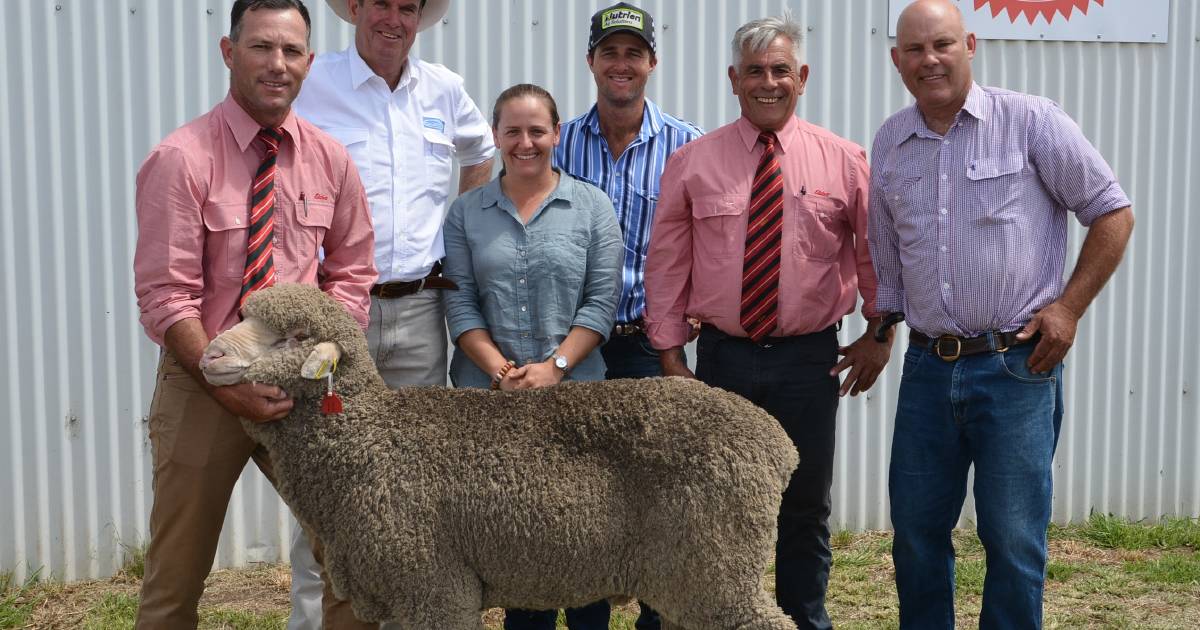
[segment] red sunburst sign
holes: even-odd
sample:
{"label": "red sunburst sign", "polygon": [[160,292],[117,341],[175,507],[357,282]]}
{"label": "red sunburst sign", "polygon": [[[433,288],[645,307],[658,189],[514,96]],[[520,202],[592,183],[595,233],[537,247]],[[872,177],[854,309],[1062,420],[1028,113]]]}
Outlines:
{"label": "red sunburst sign", "polygon": [[1086,15],[1091,1],[1103,7],[1104,0],[974,0],[975,11],[989,4],[993,19],[1003,11],[1007,11],[1010,22],[1015,22],[1019,15],[1024,14],[1031,25],[1038,14],[1042,15],[1048,24],[1052,21],[1057,13],[1061,13],[1065,20],[1069,20],[1074,9],[1078,9]]}

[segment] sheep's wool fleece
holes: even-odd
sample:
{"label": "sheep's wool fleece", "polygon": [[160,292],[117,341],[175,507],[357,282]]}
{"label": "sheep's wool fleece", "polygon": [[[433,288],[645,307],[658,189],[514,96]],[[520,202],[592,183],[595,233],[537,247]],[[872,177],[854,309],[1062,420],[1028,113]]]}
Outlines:
{"label": "sheep's wool fleece", "polygon": [[[646,600],[680,628],[794,628],[761,588],[760,579],[773,554],[779,499],[798,460],[795,449],[775,419],[742,398],[692,380],[664,378],[563,384],[552,388],[515,392],[430,387],[387,390],[372,364],[362,332],[341,307],[314,288],[284,285],[254,295],[245,310],[282,332],[303,325],[312,336],[298,348],[269,355],[252,367],[244,379],[281,385],[296,399],[292,415],[277,423],[246,424],[248,432],[271,451],[280,492],[302,523],[322,540],[333,585],[363,620],[399,619],[406,628],[479,628],[479,610],[494,606],[546,609],[582,605],[604,597],[629,596]],[[333,383],[344,401],[344,413],[325,416],[319,412],[323,382],[303,381],[297,376],[307,350],[316,341],[337,341],[345,352]]]}

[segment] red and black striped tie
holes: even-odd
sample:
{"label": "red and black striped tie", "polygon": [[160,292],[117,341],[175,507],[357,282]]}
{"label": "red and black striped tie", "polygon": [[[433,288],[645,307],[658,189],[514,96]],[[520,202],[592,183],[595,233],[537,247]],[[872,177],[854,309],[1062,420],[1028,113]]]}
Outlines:
{"label": "red and black striped tie", "polygon": [[775,154],[776,137],[773,133],[765,132],[758,137],[765,147],[756,172],[750,198],[742,282],[740,322],[753,341],[759,342],[776,328],[778,312],[778,294],[783,207],[783,175]]}
{"label": "red and black striped tie", "polygon": [[239,310],[251,293],[275,284],[275,269],[273,263],[273,235],[275,198],[274,183],[279,146],[283,136],[280,129],[262,128],[256,137],[262,140],[266,147],[266,155],[257,171],[253,182],[246,262],[239,300]]}

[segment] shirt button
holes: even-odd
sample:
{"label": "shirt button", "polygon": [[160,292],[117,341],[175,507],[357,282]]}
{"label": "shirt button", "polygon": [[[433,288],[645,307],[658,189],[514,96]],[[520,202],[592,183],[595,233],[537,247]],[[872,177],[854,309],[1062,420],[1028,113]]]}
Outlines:
{"label": "shirt button", "polygon": [[523,249],[519,249],[517,253],[521,256],[525,256],[525,250]]}
{"label": "shirt button", "polygon": [[941,252],[945,252],[947,251],[947,247],[944,245],[943,245],[939,248]]}
{"label": "shirt button", "polygon": [[519,279],[519,283],[521,284],[524,284],[525,282],[525,277],[524,279],[523,277]]}
{"label": "shirt button", "polygon": [[944,290],[950,290],[951,286],[949,283],[943,283],[942,287],[943,287]]}
{"label": "shirt button", "polygon": [[946,207],[945,209],[944,207],[939,209],[940,214],[945,215],[946,215],[948,211]]}
{"label": "shirt button", "polygon": [[944,173],[941,175],[941,179],[944,181],[948,179],[948,175]]}
{"label": "shirt button", "polygon": [[900,199],[899,195],[895,195],[894,197],[893,195],[893,200],[898,201]]}
{"label": "shirt button", "polygon": [[235,218],[235,224],[240,225],[241,223],[241,219],[239,218]]}
{"label": "shirt button", "polygon": [[950,143],[950,141],[948,140],[944,140],[943,143],[945,145],[949,145]]}
{"label": "shirt button", "polygon": [[527,311],[527,307],[523,305],[519,308],[522,312],[526,312]]}

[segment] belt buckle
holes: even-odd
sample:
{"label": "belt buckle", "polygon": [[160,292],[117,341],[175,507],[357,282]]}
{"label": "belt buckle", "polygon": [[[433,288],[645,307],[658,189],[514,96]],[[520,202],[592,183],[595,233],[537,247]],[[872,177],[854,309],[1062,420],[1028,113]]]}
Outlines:
{"label": "belt buckle", "polygon": [[[934,348],[935,354],[944,361],[949,362],[954,362],[961,356],[962,342],[960,338],[952,335],[941,335],[935,339]],[[954,349],[952,354],[947,353],[943,353],[942,346],[945,341],[954,341]]]}
{"label": "belt buckle", "polygon": [[995,332],[993,338],[997,345],[1000,344],[1005,344],[993,350],[998,353],[1005,353],[1012,347],[1004,341],[1004,337],[1005,333],[1001,332]]}

